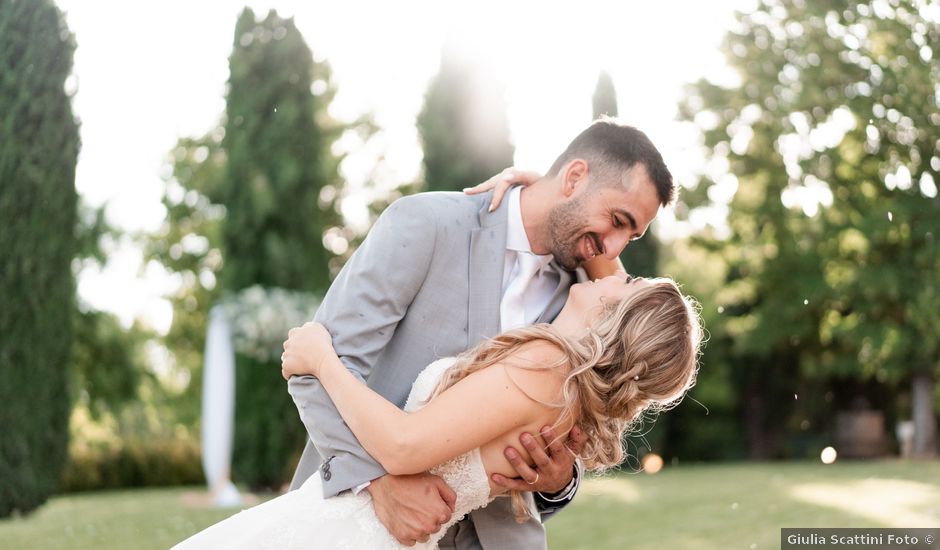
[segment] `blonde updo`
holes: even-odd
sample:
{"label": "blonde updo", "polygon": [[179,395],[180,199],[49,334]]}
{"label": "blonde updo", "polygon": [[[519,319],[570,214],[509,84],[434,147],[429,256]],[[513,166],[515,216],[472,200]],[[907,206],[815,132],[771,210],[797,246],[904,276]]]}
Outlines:
{"label": "blonde updo", "polygon": [[[683,295],[671,279],[652,279],[650,285],[621,300],[604,303],[602,313],[584,336],[576,339],[562,336],[550,325],[542,324],[510,331],[483,342],[461,355],[442,377],[432,397],[474,372],[502,361],[524,344],[539,340],[550,342],[560,351],[558,360],[550,365],[532,365],[525,368],[544,369],[564,368],[567,372],[557,425],[573,420],[585,433],[587,441],[579,456],[589,470],[601,470],[619,465],[624,459],[623,437],[643,412],[664,410],[678,403],[694,382],[703,333],[696,303]],[[523,521],[529,516],[522,495],[513,491],[513,508],[518,520]]]}

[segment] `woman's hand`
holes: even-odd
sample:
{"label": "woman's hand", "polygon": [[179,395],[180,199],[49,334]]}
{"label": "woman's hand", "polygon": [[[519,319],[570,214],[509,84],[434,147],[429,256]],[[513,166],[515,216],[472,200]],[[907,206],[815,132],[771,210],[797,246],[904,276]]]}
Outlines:
{"label": "woman's hand", "polygon": [[321,323],[309,322],[300,327],[291,329],[288,334],[288,339],[284,343],[284,352],[282,356],[282,375],[286,380],[295,375],[305,375],[320,376],[322,366],[327,363],[326,359],[335,355],[331,337],[326,328]]}
{"label": "woman's hand", "polygon": [[510,167],[495,175],[486,181],[475,186],[463,189],[464,193],[471,195],[479,194],[494,189],[493,197],[488,211],[492,212],[498,207],[506,191],[512,186],[517,184],[525,186],[529,186],[539,180],[542,176],[539,172],[525,171]]}

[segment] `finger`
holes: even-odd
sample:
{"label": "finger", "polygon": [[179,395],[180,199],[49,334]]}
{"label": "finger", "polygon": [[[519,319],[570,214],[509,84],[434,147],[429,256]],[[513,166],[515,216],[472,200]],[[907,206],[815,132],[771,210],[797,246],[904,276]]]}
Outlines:
{"label": "finger", "polygon": [[[451,514],[453,514],[455,510],[456,498],[456,493],[441,477],[434,477],[434,482],[438,489],[439,494],[449,509]],[[448,516],[444,521],[439,523],[445,523],[449,518]]]}
{"label": "finger", "polygon": [[471,187],[464,188],[462,191],[466,194],[471,195],[479,194],[484,192],[490,189],[492,178],[484,182]]}
{"label": "finger", "polygon": [[518,451],[511,447],[510,447],[505,450],[504,455],[522,479],[528,482],[534,483],[537,479],[538,475],[528,464],[523,461]]}
{"label": "finger", "polygon": [[565,447],[563,438],[557,437],[554,431],[554,429],[549,426],[544,426],[541,431],[541,436],[544,441],[548,443],[548,451],[553,459],[566,455]]}
{"label": "finger", "polygon": [[545,451],[544,448],[544,443],[540,441],[532,435],[527,433],[520,434],[520,441],[528,451],[537,468],[541,469],[547,467],[551,464],[551,459]]}
{"label": "finger", "polygon": [[502,487],[504,487],[510,490],[514,490],[528,492],[532,491],[532,485],[531,485],[520,479],[516,478],[509,478],[499,474],[493,474],[491,478],[494,483]]}
{"label": "finger", "polygon": [[284,368],[282,367],[281,371],[282,377],[286,381],[290,379],[290,376]]}
{"label": "finger", "polygon": [[502,180],[496,184],[495,188],[489,209],[490,213],[498,207],[502,200],[505,193],[512,185],[511,181],[507,180]]}
{"label": "finger", "polygon": [[573,454],[578,455],[580,454],[587,440],[587,435],[577,426],[573,426],[569,433],[569,439],[567,443],[567,446]]}
{"label": "finger", "polygon": [[463,189],[463,192],[470,195],[482,193],[494,188],[501,179],[506,171],[506,170],[491,177],[485,181],[474,186]]}
{"label": "finger", "polygon": [[511,188],[516,185],[528,186],[538,181],[541,176],[538,172],[524,171],[518,170],[514,168],[507,168],[500,174],[490,180],[496,180],[493,186],[495,188],[489,211],[491,212],[497,208],[501,202],[506,192]]}

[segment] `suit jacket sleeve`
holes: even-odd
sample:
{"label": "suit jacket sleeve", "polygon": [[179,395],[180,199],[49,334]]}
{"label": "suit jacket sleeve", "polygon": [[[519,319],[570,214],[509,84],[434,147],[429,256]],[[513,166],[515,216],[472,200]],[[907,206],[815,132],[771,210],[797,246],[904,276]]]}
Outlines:
{"label": "suit jacket sleeve", "polygon": [[[436,229],[432,211],[417,197],[405,197],[392,204],[377,221],[363,243],[348,261],[331,286],[314,318],[325,325],[331,334],[336,352],[349,370],[364,381],[424,282],[434,249]],[[323,481],[324,496],[328,497],[382,476],[387,473],[361,446],[341,417],[317,378],[294,376],[289,382],[289,390],[312,442],[321,456],[329,461],[331,476]]]}

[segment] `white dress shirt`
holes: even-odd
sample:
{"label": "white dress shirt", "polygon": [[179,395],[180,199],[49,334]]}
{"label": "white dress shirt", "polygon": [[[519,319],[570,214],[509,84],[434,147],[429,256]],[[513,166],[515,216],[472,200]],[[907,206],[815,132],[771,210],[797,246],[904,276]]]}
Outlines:
{"label": "white dress shirt", "polygon": [[520,325],[507,327],[502,320],[512,316],[510,312],[501,311],[501,331],[533,324],[548,305],[558,285],[560,276],[553,268],[546,269],[553,258],[552,254],[538,255],[533,253],[523,222],[521,208],[521,187],[517,186],[509,191],[506,196],[508,212],[507,225],[507,238],[501,295],[505,296],[506,291],[520,272],[519,255],[524,254],[532,255],[539,263],[539,269],[524,293],[524,311],[522,315],[524,322]]}

